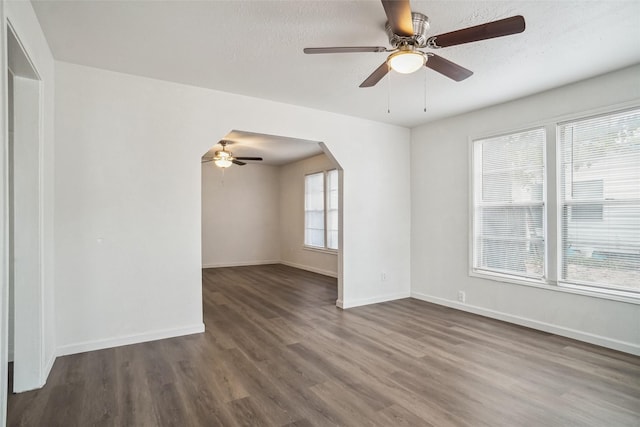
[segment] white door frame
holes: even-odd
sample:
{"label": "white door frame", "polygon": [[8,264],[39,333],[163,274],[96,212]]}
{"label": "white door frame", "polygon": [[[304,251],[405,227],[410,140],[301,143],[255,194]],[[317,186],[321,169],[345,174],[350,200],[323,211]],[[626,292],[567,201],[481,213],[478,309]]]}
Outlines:
{"label": "white door frame", "polygon": [[0,21],[2,25],[0,32],[0,100],[0,137],[2,144],[0,151],[0,426],[6,426],[8,367],[8,289],[9,277],[8,268],[9,264],[8,243],[8,223],[9,219],[8,196],[8,140],[7,117],[8,98],[7,93],[7,29],[4,8],[4,1],[0,1]]}
{"label": "white door frame", "polygon": [[[2,1],[0,8],[0,17],[2,24],[0,75],[2,82],[2,101],[0,123],[2,146],[0,157],[0,198],[2,202],[0,241],[0,263],[2,270],[0,285],[2,300],[0,307],[0,378],[2,382],[0,386],[0,426],[6,423],[8,346],[10,269],[14,264],[9,246],[10,242],[10,209],[21,209],[16,216],[16,230],[25,229],[28,233],[18,232],[15,239],[16,257],[16,275],[14,330],[14,391],[19,392],[41,387],[46,380],[43,376],[44,358],[43,297],[43,207],[42,162],[43,110],[42,81],[28,53],[8,19]],[[15,142],[14,147],[15,169],[12,175],[9,166],[9,157],[8,88],[9,68],[14,77]],[[9,204],[10,199],[9,186],[13,186],[13,176],[21,186],[17,190],[16,203]]]}

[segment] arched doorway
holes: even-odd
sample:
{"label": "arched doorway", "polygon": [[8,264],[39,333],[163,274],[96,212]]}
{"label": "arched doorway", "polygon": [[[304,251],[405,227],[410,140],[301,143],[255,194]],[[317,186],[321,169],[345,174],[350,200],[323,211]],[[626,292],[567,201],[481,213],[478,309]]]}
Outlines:
{"label": "arched doorway", "polygon": [[[217,168],[212,160],[223,147],[218,143],[203,155],[202,176],[202,268],[211,268],[279,264],[329,276],[336,279],[335,304],[342,300],[342,190],[343,170],[325,144],[314,141],[234,130],[219,139],[230,142],[223,148],[235,157],[262,157],[263,161],[246,161],[247,165],[232,165],[227,168]],[[322,222],[325,239],[321,243],[305,241],[305,220],[308,215],[305,211],[305,177],[311,174],[323,174],[326,206],[336,211],[326,213]],[[330,183],[335,184],[335,197],[330,201],[331,190],[327,187]],[[329,232],[338,238],[331,238]]]}

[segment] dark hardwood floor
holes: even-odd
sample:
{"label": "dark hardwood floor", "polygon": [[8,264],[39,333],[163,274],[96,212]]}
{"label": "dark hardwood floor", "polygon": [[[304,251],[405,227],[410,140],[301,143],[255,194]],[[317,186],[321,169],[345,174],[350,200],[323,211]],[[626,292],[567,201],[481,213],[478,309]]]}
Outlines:
{"label": "dark hardwood floor", "polygon": [[395,426],[640,426],[640,358],[412,299],[389,302],[343,311],[335,307],[336,281],[327,277],[279,265],[204,270],[203,293],[206,333],[62,357],[57,359],[45,388],[9,397],[9,425],[44,426],[308,426],[312,425]]}

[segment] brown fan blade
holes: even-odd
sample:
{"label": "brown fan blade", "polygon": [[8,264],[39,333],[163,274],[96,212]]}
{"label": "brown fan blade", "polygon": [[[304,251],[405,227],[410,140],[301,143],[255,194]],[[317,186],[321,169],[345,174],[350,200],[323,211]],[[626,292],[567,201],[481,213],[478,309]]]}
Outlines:
{"label": "brown fan blade", "polygon": [[261,161],[264,159],[261,157],[233,157],[237,160],[242,160],[257,161]]}
{"label": "brown fan blade", "polygon": [[213,159],[203,159],[202,158],[201,163],[205,163],[213,161]]}
{"label": "brown fan blade", "polygon": [[387,49],[384,47],[376,46],[374,47],[330,47],[308,48],[304,48],[303,51],[306,54],[316,54],[339,53],[348,53],[371,52],[385,52]]}
{"label": "brown fan blade", "polygon": [[412,14],[409,0],[382,0],[382,4],[384,8],[390,26],[394,33],[400,36],[409,37],[414,35]]}
{"label": "brown fan blade", "polygon": [[431,37],[428,42],[430,47],[447,47],[472,42],[505,36],[520,33],[525,30],[525,21],[523,17],[519,15],[508,18],[479,25]]}
{"label": "brown fan blade", "polygon": [[386,61],[382,65],[377,68],[370,76],[361,83],[359,87],[363,88],[364,87],[371,87],[376,85],[389,71],[389,67]]}
{"label": "brown fan blade", "polygon": [[465,68],[439,56],[432,53],[427,53],[428,59],[425,66],[455,81],[461,81],[473,75],[473,72]]}
{"label": "brown fan blade", "polygon": [[233,163],[240,166],[246,165],[246,163],[244,162],[238,161],[238,160],[234,158],[232,161],[232,163]]}

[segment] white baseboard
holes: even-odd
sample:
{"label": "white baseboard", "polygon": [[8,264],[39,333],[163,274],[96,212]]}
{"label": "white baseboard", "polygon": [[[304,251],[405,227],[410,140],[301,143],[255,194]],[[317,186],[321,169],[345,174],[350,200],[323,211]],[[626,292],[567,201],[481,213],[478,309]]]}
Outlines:
{"label": "white baseboard", "polygon": [[205,328],[203,323],[190,326],[148,332],[104,339],[88,341],[61,346],[57,348],[57,356],[61,356],[121,346],[175,337],[204,332]]}
{"label": "white baseboard", "polygon": [[416,292],[412,292],[411,297],[436,304],[445,306],[491,318],[504,321],[558,335],[597,345],[636,355],[640,355],[640,346],[636,344],[606,337],[531,319],[480,307],[461,303],[457,301],[450,300],[432,296]]}
{"label": "white baseboard", "polygon": [[344,305],[342,300],[341,299],[337,299],[339,300],[336,300],[336,306],[339,308],[344,309]]}
{"label": "white baseboard", "polygon": [[282,260],[277,263],[279,263],[288,266],[308,271],[320,274],[327,276],[336,278],[338,277],[337,272],[335,272],[314,267],[295,263],[287,261]]}
{"label": "white baseboard", "polygon": [[405,292],[401,293],[391,294],[377,296],[368,298],[358,299],[346,300],[338,301],[342,304],[338,307],[345,309],[372,304],[407,298],[411,296],[409,292]]}
{"label": "white baseboard", "polygon": [[261,261],[254,261],[238,262],[226,263],[204,264],[202,266],[203,269],[208,268],[241,267],[242,266],[266,265],[271,264],[281,264],[300,269],[324,275],[331,277],[337,278],[337,273],[332,271],[318,268],[311,266],[280,260],[265,260]]}
{"label": "white baseboard", "polygon": [[56,354],[54,353],[53,352],[50,358],[44,367],[41,388],[45,385],[56,359]]}
{"label": "white baseboard", "polygon": [[282,262],[279,260],[263,260],[261,261],[249,261],[237,262],[215,263],[203,264],[201,268],[216,268],[231,267],[250,266],[257,265],[278,264]]}

